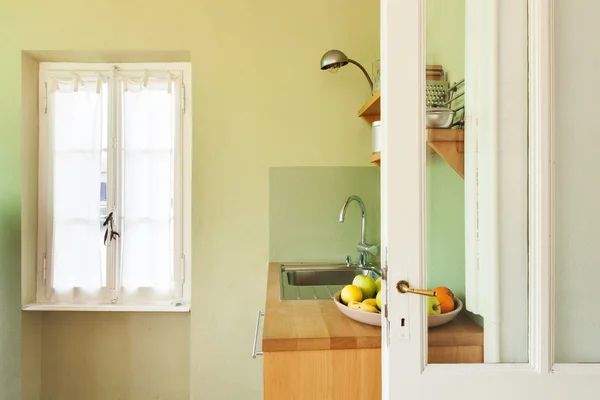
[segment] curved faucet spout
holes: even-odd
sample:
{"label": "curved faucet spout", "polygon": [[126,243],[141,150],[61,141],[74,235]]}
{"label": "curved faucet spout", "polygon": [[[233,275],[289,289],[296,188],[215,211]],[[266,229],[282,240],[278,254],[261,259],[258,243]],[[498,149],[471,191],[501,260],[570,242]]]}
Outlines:
{"label": "curved faucet spout", "polygon": [[355,195],[351,195],[345,202],[342,207],[339,218],[339,222],[344,222],[346,210],[347,207],[350,202],[354,201],[358,202],[361,208],[362,214],[364,216],[366,211],[365,208],[364,204],[361,198]]}
{"label": "curved faucet spout", "polygon": [[349,203],[356,201],[360,205],[362,214],[361,217],[361,244],[365,244],[365,219],[366,211],[365,206],[361,198],[355,195],[351,195],[344,203],[341,210],[339,218],[339,222],[344,222],[345,217],[346,209]]}

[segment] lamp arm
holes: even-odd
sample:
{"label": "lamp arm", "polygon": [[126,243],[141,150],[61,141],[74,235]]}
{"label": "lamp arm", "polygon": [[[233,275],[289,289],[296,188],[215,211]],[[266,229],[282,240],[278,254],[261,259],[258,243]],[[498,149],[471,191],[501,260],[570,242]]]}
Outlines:
{"label": "lamp arm", "polygon": [[353,64],[360,68],[361,70],[364,74],[367,79],[370,86],[371,92],[372,94],[373,92],[373,83],[367,72],[363,66],[359,63],[358,62],[351,59],[348,59],[348,62]]}

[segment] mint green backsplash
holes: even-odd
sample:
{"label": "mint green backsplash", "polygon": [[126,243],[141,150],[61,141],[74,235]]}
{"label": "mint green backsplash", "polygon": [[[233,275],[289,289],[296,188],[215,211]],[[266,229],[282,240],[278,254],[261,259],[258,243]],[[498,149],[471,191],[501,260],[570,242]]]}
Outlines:
{"label": "mint green backsplash", "polygon": [[291,167],[271,168],[269,178],[270,260],[292,262],[309,261],[344,262],[347,255],[351,256],[353,261],[357,261],[358,255],[354,245],[360,241],[361,223],[361,210],[358,203],[352,202],[347,207],[345,221],[341,224],[338,220],[343,203],[351,195],[358,195],[364,202],[366,209],[366,239],[371,244],[380,245],[380,168],[370,167]]}

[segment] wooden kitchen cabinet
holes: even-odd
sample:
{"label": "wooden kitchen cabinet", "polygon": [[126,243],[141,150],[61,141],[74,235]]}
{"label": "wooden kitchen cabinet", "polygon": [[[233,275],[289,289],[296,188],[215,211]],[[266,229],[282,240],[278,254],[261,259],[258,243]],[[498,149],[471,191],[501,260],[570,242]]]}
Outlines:
{"label": "wooden kitchen cabinet", "polygon": [[[279,301],[279,263],[269,263],[267,292],[262,336],[264,400],[288,400],[381,399],[381,328],[360,323],[348,318],[339,311],[332,300]],[[463,314],[459,314],[454,320],[447,324],[429,329],[428,338],[428,363],[483,363],[483,329]]]}
{"label": "wooden kitchen cabinet", "polygon": [[348,399],[381,400],[381,349],[342,349],[340,350],[327,350],[268,352],[264,352],[264,400],[292,399],[297,400],[319,400]]}

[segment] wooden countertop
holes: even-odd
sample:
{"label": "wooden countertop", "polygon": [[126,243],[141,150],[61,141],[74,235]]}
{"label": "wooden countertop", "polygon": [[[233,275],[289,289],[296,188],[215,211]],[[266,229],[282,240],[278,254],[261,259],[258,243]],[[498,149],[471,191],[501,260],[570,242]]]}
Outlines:
{"label": "wooden countertop", "polygon": [[[270,263],[268,269],[266,301],[262,340],[262,352],[310,350],[353,349],[381,348],[381,328],[357,322],[347,317],[339,311],[332,300],[313,300],[279,301],[279,267],[282,263]],[[462,314],[449,323],[429,330],[429,346],[483,346],[483,329]]]}

